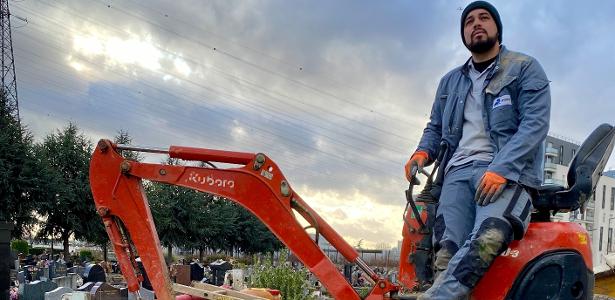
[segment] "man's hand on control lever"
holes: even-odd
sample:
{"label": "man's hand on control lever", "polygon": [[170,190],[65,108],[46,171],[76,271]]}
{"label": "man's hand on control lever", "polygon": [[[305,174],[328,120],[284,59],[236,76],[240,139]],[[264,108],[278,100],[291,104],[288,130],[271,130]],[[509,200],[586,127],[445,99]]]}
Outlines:
{"label": "man's hand on control lever", "polygon": [[[423,169],[425,165],[429,159],[428,153],[424,151],[417,151],[412,155],[408,161],[405,166],[405,174],[408,181],[412,183],[412,176],[419,172],[422,173],[426,173]],[[416,168],[416,171],[413,175],[413,168]]]}

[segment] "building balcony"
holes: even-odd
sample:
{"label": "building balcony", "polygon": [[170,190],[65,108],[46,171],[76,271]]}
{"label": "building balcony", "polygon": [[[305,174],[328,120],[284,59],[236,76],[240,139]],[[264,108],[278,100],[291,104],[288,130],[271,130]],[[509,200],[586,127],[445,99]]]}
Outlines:
{"label": "building balcony", "polygon": [[551,147],[546,147],[545,150],[545,154],[546,156],[557,157],[559,154],[559,150],[555,148]]}
{"label": "building balcony", "polygon": [[555,172],[557,168],[555,163],[549,162],[545,162],[544,169],[546,171]]}
{"label": "building balcony", "polygon": [[[550,178],[546,178],[548,179],[544,179],[544,185],[555,185],[564,186],[566,185],[564,181],[562,180]],[[546,165],[545,168],[546,170]]]}

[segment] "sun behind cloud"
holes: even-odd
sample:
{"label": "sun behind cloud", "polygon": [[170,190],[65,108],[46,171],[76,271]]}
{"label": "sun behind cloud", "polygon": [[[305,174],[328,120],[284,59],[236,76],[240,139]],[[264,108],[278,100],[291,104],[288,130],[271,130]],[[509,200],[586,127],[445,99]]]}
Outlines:
{"label": "sun behind cloud", "polygon": [[83,63],[79,63],[80,65],[75,64],[76,58],[81,57],[98,65],[102,65],[106,68],[112,69],[117,68],[130,71],[150,71],[155,74],[161,73],[163,81],[169,78],[188,78],[192,73],[192,69],[189,63],[171,49],[166,49],[156,43],[155,37],[150,34],[142,34],[128,33],[123,36],[118,36],[97,28],[91,27],[87,27],[81,32],[73,35],[72,40],[72,48],[73,54],[69,60],[69,65],[78,71],[84,71]]}

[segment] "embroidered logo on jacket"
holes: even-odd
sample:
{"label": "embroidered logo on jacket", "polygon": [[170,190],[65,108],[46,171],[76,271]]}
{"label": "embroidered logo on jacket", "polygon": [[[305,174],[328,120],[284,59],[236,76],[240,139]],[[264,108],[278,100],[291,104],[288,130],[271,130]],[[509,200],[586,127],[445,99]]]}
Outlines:
{"label": "embroidered logo on jacket", "polygon": [[508,105],[512,105],[512,101],[510,95],[504,95],[497,98],[493,101],[493,104],[492,109],[494,109],[498,107]]}

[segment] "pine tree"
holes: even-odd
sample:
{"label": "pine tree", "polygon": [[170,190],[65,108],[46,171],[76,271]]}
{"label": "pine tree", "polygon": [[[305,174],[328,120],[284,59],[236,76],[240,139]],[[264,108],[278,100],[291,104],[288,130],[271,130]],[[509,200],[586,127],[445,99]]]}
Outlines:
{"label": "pine tree", "polygon": [[32,150],[33,139],[31,134],[21,126],[19,121],[10,113],[4,91],[0,91],[0,221],[7,221],[15,225],[11,235],[16,238],[20,238],[28,232],[36,221],[33,212],[35,205],[36,197],[42,192],[40,188],[41,183],[37,176],[37,163]]}
{"label": "pine tree", "polygon": [[69,257],[69,239],[73,235],[78,239],[86,239],[99,227],[101,222],[96,212],[89,184],[89,162],[93,147],[91,142],[80,132],[75,124],[69,123],[67,127],[54,133],[47,135],[43,142],[36,146],[36,153],[41,164],[40,175],[46,183],[46,192],[42,200],[38,204],[38,213],[46,219],[38,234],[43,237],[59,235],[63,243],[65,257]]}

